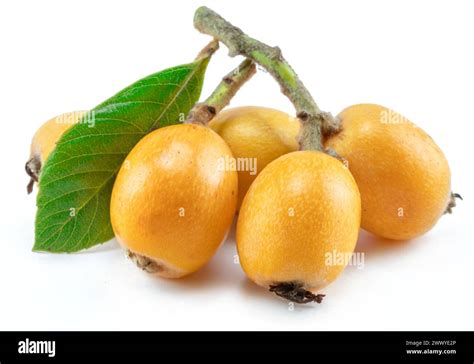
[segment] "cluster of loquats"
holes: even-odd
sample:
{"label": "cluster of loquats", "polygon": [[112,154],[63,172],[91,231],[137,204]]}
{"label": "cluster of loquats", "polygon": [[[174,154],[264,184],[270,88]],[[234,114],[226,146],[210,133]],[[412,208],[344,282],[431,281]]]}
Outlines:
{"label": "cluster of loquats", "polygon": [[[323,295],[317,293],[337,278],[345,268],[345,264],[327,264],[326,257],[328,252],[350,255],[355,249],[360,228],[387,239],[404,240],[415,238],[430,230],[444,213],[452,211],[457,195],[451,192],[450,170],[443,152],[423,130],[388,108],[372,104],[361,104],[348,107],[335,117],[320,110],[303,84],[277,48],[272,48],[248,36],[208,8],[200,7],[195,14],[195,28],[227,45],[231,56],[242,55],[247,59],[224,78],[210,97],[194,106],[183,123],[160,128],[147,134],[131,149],[116,177],[110,199],[110,221],[116,238],[141,269],[168,278],[180,278],[198,270],[209,261],[225,238],[234,218],[238,214],[236,238],[240,263],[247,276],[257,284],[284,298],[298,303],[321,302]],[[223,109],[238,90],[256,71],[255,64],[262,66],[273,76],[296,109],[296,118],[275,109],[253,106]],[[67,129],[56,117],[41,127],[33,139],[27,171],[31,177],[30,191],[56,142]],[[220,161],[233,158],[251,159],[257,162],[256,172],[219,167]],[[79,121],[84,112],[76,112],[73,116]]]}

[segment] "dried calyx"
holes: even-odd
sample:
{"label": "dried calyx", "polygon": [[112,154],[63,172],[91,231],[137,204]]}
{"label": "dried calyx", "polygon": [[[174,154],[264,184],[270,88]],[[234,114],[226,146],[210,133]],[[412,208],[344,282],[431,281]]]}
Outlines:
{"label": "dried calyx", "polygon": [[444,213],[445,214],[450,214],[453,212],[453,208],[456,207],[456,199],[464,200],[463,199],[461,195],[457,193],[451,192],[450,198],[449,199],[448,204]]}
{"label": "dried calyx", "polygon": [[26,162],[25,166],[25,170],[27,174],[30,178],[30,180],[27,186],[27,193],[29,194],[32,192],[33,188],[35,182],[38,182],[39,173],[41,169],[41,163],[39,157],[35,156],[34,156]]}
{"label": "dried calyx", "polygon": [[325,295],[323,294],[315,294],[308,290],[304,289],[302,283],[294,282],[285,282],[269,286],[269,291],[274,293],[279,296],[293,302],[301,304],[313,302],[321,303]]}

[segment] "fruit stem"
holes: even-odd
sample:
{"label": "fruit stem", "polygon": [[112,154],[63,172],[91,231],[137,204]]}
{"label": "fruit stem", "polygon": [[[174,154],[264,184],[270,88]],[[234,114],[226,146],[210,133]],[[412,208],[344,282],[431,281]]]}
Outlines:
{"label": "fruit stem", "polygon": [[296,282],[284,282],[269,286],[269,291],[272,292],[281,297],[296,303],[303,304],[313,302],[321,303],[325,295],[323,294],[314,294],[310,291],[303,288],[303,284]]}
{"label": "fruit stem", "polygon": [[269,72],[280,85],[282,93],[290,100],[296,109],[296,113],[302,125],[299,137],[300,150],[316,150],[323,151],[322,135],[334,133],[339,123],[331,114],[321,111],[304,85],[295,72],[283,56],[280,48],[269,46],[247,35],[240,29],[234,26],[212,10],[203,6],[196,10],[194,18],[194,27],[202,33],[208,34],[216,38],[228,47],[230,56],[242,55],[254,61]]}
{"label": "fruit stem", "polygon": [[201,124],[205,126],[228,104],[245,82],[247,82],[256,72],[256,67],[254,62],[249,59],[245,59],[240,65],[225,76],[213,92],[204,102],[196,104],[189,113],[186,123]]}

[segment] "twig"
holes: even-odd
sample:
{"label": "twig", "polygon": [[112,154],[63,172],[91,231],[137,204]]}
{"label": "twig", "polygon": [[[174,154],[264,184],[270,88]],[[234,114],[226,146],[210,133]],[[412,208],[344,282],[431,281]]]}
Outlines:
{"label": "twig", "polygon": [[256,73],[256,67],[254,62],[246,58],[240,65],[225,76],[213,92],[204,102],[196,104],[189,113],[186,122],[190,123],[206,125],[211,121],[213,117],[221,111],[224,107],[228,105],[230,101],[242,86],[246,82]]}

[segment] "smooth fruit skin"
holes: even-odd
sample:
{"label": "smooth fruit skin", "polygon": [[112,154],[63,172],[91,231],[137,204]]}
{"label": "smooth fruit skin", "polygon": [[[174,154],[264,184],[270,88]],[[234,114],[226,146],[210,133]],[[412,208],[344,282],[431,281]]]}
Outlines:
{"label": "smooth fruit skin", "polygon": [[381,237],[397,240],[405,240],[417,237],[431,229],[443,214],[447,206],[451,190],[450,181],[450,170],[444,154],[432,139],[421,129],[399,114],[385,107],[372,104],[359,104],[347,108],[340,113],[339,117],[342,122],[342,132],[331,137],[325,142],[325,146],[333,149],[342,157],[347,159],[349,168],[357,183],[361,194],[362,204],[362,228]]}
{"label": "smooth fruit skin", "polygon": [[239,182],[238,207],[240,206],[245,195],[258,174],[269,163],[282,155],[298,150],[297,136],[299,131],[300,125],[297,119],[283,112],[269,108],[253,106],[245,106],[223,110],[211,122],[209,126],[221,136],[230,147],[235,158],[244,158],[256,160],[256,173],[248,170],[238,170]]}
{"label": "smooth fruit skin", "polygon": [[238,183],[237,172],[222,169],[222,158],[232,158],[232,153],[224,141],[214,132],[206,127],[188,124],[171,126],[159,129],[147,135],[135,146],[127,157],[118,174],[111,197],[111,221],[117,240],[127,249],[136,254],[149,258],[158,264],[163,270],[157,274],[165,277],[174,278],[181,277],[197,270],[209,261],[225,237],[232,222],[236,207]]}
{"label": "smooth fruit skin", "polygon": [[32,139],[30,150],[30,158],[34,157],[39,158],[41,164],[44,164],[48,157],[55,147],[57,142],[64,132],[70,128],[73,125],[80,121],[82,117],[87,111],[76,111],[59,115],[47,121],[37,130]]}
{"label": "smooth fruit skin", "polygon": [[287,154],[270,163],[259,175],[250,188],[242,204],[238,220],[236,237],[241,266],[251,280],[264,287],[280,283],[294,282],[302,284],[305,289],[316,290],[323,288],[335,279],[343,270],[347,261],[337,261],[338,257],[350,257],[356,245],[360,223],[360,197],[356,183],[347,168],[339,161],[321,152],[299,151]]}

